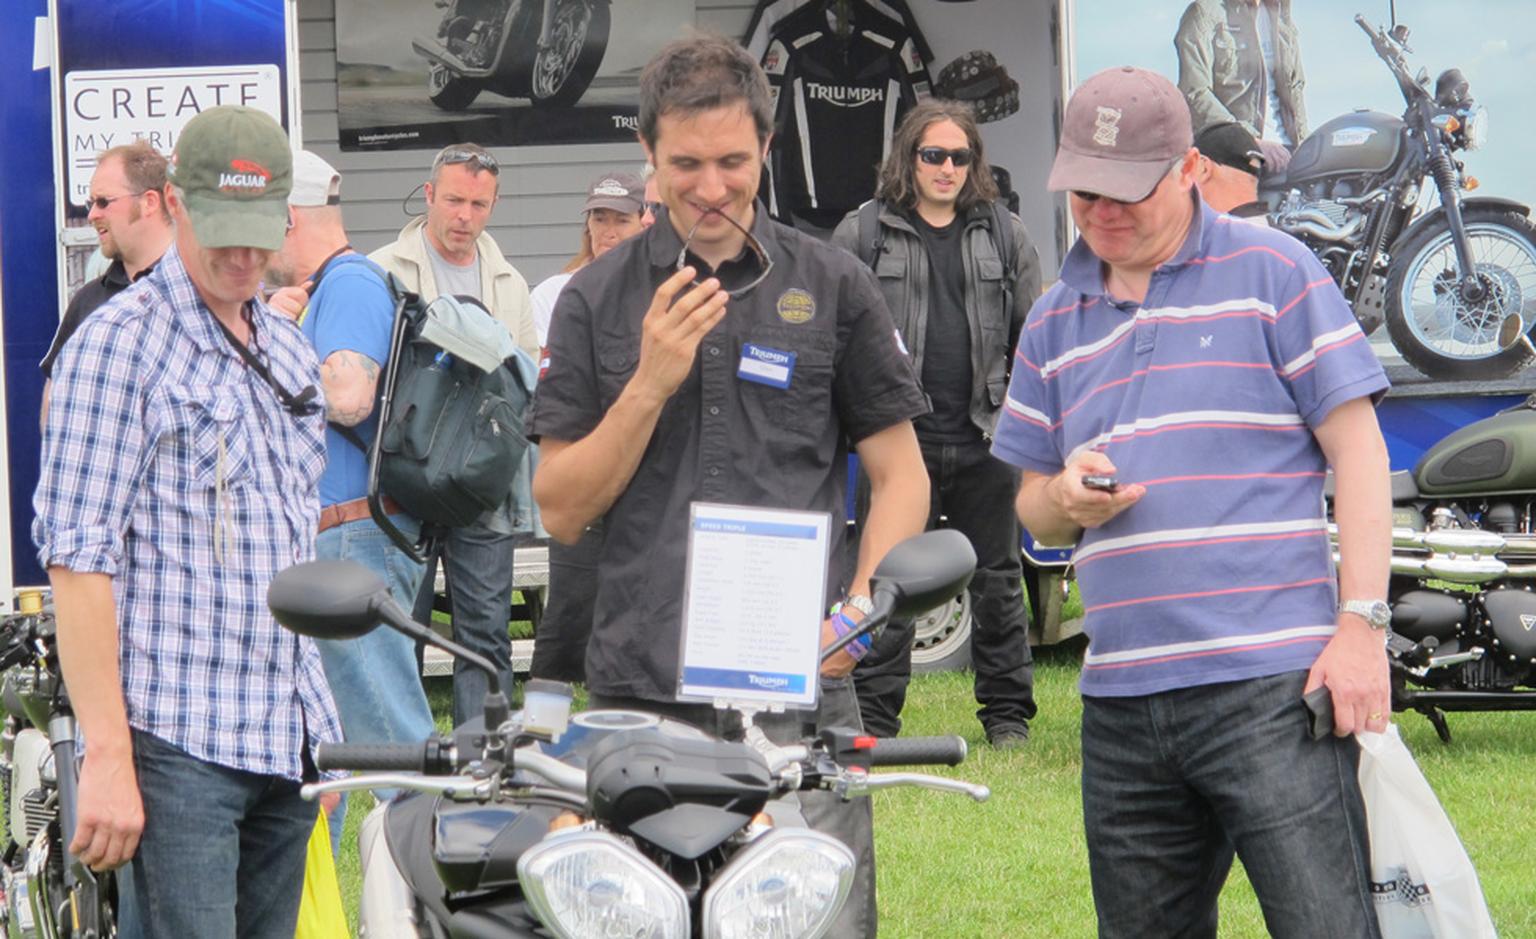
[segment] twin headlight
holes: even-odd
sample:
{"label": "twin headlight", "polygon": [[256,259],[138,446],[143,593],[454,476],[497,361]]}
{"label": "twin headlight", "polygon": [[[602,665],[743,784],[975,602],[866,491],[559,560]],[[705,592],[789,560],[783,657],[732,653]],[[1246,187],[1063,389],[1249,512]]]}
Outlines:
{"label": "twin headlight", "polygon": [[[628,843],[610,834],[591,830],[554,834],[524,853],[518,863],[518,874],[528,903],[540,920],[561,939],[602,939],[616,935],[641,939],[687,939],[690,935],[689,905],[681,887]],[[833,837],[805,829],[775,829],[758,838],[719,872],[704,898],[702,911],[704,939],[749,939],[766,936],[814,939],[823,935],[848,895],[855,863],[851,851]]]}

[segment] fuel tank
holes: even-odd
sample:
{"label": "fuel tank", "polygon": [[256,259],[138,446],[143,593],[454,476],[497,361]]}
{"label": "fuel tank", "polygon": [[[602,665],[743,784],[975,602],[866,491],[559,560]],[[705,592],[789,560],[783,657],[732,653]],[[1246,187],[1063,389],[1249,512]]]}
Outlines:
{"label": "fuel tank", "polygon": [[1285,172],[1284,183],[1287,189],[1331,177],[1383,172],[1394,164],[1403,145],[1404,121],[1399,117],[1379,112],[1360,110],[1334,118],[1319,127],[1300,144]]}
{"label": "fuel tank", "polygon": [[1477,421],[1447,436],[1428,450],[1412,471],[1421,496],[1436,497],[1536,491],[1536,412],[1529,401],[1516,408]]}

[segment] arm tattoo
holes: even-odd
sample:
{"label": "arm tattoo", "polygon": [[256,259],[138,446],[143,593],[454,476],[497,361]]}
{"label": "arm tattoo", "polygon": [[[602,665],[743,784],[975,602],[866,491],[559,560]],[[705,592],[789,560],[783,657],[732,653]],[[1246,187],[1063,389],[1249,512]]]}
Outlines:
{"label": "arm tattoo", "polygon": [[327,357],[321,368],[321,376],[327,402],[327,420],[346,426],[355,426],[365,420],[373,410],[376,387],[381,366],[369,357],[350,350],[338,350]]}

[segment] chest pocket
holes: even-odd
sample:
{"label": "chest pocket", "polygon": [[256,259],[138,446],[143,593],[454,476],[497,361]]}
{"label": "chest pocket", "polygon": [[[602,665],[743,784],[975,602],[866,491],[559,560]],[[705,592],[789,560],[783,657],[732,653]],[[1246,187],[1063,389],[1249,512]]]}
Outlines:
{"label": "chest pocket", "polygon": [[598,365],[598,381],[602,407],[605,412],[612,406],[636,371],[640,352],[640,336],[619,338],[599,337],[597,343]]}
{"label": "chest pocket", "polygon": [[752,426],[774,429],[797,441],[819,439],[833,416],[832,392],[834,345],[831,335],[794,328],[759,327],[737,342],[735,350],[738,366],[745,342],[775,350],[794,353],[795,360],[787,388],[779,388],[736,377],[746,414]]}
{"label": "chest pocket", "polygon": [[176,385],[165,387],[161,418],[161,432],[158,445],[159,456],[169,462],[175,473],[198,489],[236,488],[248,484],[254,475],[252,450],[245,421],[245,403],[239,392],[228,388],[205,385]]}

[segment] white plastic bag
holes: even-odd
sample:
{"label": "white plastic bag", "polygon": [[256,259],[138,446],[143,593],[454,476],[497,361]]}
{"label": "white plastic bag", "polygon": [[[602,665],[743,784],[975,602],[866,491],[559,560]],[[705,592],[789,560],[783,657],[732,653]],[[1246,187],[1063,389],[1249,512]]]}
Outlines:
{"label": "white plastic bag", "polygon": [[1382,734],[1363,732],[1356,735],[1361,747],[1359,778],[1366,810],[1371,851],[1370,872],[1372,897],[1384,939],[1495,939],[1496,934],[1473,866],[1451,823],[1393,724]]}

